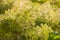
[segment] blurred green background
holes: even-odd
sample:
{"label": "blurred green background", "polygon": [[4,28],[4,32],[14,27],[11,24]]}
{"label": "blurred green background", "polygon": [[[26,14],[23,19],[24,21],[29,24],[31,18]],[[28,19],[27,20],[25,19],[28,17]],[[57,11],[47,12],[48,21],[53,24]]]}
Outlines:
{"label": "blurred green background", "polygon": [[60,0],[0,0],[0,40],[60,40]]}

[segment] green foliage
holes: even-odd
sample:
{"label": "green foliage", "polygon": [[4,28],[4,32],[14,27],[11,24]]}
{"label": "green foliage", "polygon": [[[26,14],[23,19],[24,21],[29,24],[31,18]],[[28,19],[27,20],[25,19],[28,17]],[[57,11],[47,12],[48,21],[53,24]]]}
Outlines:
{"label": "green foliage", "polygon": [[4,14],[5,10],[11,9],[13,2],[8,0],[1,0],[0,3],[0,14]]}
{"label": "green foliage", "polygon": [[30,0],[33,2],[37,2],[42,4],[48,0]]}
{"label": "green foliage", "polygon": [[60,0],[52,0],[51,3],[52,5],[60,8]]}
{"label": "green foliage", "polygon": [[59,40],[60,38],[60,34],[57,32],[53,32],[49,34],[49,40]]}
{"label": "green foliage", "polygon": [[[60,8],[58,6],[60,2],[59,0],[54,1],[50,0],[26,0],[28,1],[20,0],[7,0],[3,1],[5,0],[0,0],[0,40],[60,40],[60,10],[59,12]],[[53,3],[56,2],[57,2],[57,4]]]}

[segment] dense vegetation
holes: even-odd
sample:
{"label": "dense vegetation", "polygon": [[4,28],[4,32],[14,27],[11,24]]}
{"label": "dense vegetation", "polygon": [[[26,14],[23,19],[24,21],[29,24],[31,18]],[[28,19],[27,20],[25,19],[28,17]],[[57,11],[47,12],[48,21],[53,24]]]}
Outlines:
{"label": "dense vegetation", "polygon": [[60,40],[60,0],[0,0],[0,40]]}

